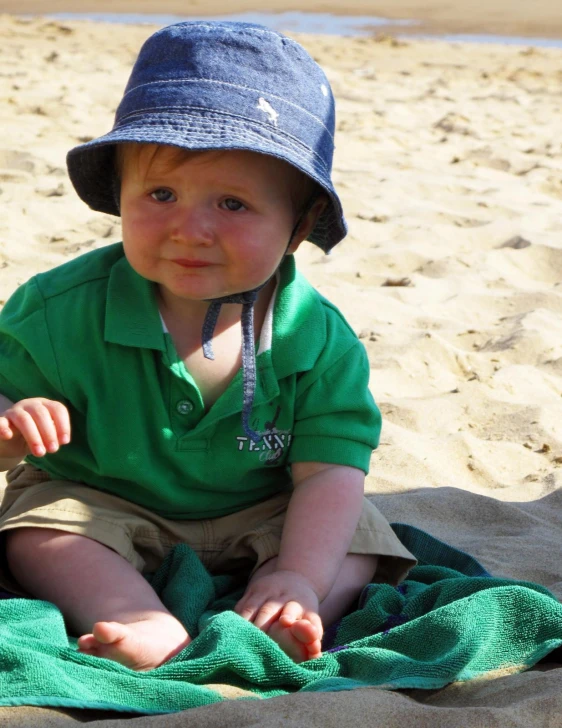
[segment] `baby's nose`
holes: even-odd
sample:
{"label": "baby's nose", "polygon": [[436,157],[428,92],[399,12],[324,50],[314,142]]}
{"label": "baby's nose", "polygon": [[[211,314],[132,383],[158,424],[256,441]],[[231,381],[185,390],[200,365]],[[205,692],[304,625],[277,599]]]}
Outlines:
{"label": "baby's nose", "polygon": [[177,242],[188,243],[194,245],[209,245],[213,243],[214,239],[214,232],[211,217],[207,212],[197,209],[187,208],[183,208],[175,217],[173,221],[171,238]]}

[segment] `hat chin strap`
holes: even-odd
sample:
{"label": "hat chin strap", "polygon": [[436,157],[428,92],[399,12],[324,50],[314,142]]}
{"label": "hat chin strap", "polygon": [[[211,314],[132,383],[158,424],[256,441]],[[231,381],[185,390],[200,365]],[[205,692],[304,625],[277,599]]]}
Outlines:
{"label": "hat chin strap", "polygon": [[256,384],[256,366],[254,336],[254,304],[260,291],[269,281],[253,290],[209,300],[210,304],[202,327],[202,345],[204,357],[214,361],[214,354],[212,348],[212,339],[221,308],[224,303],[242,304],[241,324],[242,330],[242,356],[243,392],[242,426],[245,433],[255,444],[263,438],[249,426],[249,421],[254,399]]}
{"label": "hat chin strap", "polygon": [[202,330],[202,346],[204,357],[210,360],[214,360],[214,355],[212,347],[212,340],[221,308],[224,303],[242,304],[241,324],[242,330],[242,357],[243,391],[242,426],[246,435],[255,443],[260,442],[264,436],[251,429],[249,422],[254,400],[257,378],[256,369],[254,319],[254,305],[259,293],[267,284],[275,274],[286,256],[294,237],[313,204],[317,195],[313,194],[305,207],[293,229],[283,257],[279,265],[270,278],[258,287],[248,291],[208,300],[210,304],[205,317]]}

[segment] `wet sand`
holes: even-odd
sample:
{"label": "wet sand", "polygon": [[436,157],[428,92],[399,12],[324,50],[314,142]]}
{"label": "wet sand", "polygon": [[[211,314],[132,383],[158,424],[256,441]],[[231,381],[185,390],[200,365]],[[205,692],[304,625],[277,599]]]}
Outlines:
{"label": "wet sand", "polygon": [[[474,0],[469,4],[465,1],[456,0],[444,4],[439,0],[395,0],[391,3],[378,0],[351,0],[344,5],[336,0],[308,0],[305,6],[298,0],[271,0],[267,4],[267,12],[299,11],[353,15],[365,15],[396,19],[413,19],[421,21],[419,31],[431,33],[484,33],[532,37],[562,38],[562,5],[552,0],[535,0],[531,3],[525,3],[514,0]],[[215,15],[249,11],[264,12],[264,4],[254,0],[238,0],[235,7],[226,0],[81,0],[78,12],[114,13],[132,13],[192,15]],[[37,14],[56,12],[77,12],[77,3],[71,0],[0,0],[0,13]]]}

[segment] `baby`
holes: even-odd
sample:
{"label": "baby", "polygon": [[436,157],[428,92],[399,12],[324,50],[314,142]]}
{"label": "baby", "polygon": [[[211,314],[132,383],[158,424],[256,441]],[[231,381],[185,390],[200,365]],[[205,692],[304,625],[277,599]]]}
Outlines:
{"label": "baby", "polygon": [[316,292],[296,271],[293,254],[307,238],[327,252],[347,234],[341,204],[331,181],[334,123],[334,100],[325,74],[298,43],[253,23],[183,22],[158,31],[142,46],[110,133],[68,153],[69,175],[79,195],[93,209],[122,216],[122,243],[100,248],[29,280],[11,296],[0,316],[0,468],[9,470],[0,515],[3,549],[0,585],[19,594],[49,600],[59,607],[82,652],[114,660],[136,670],[154,669],[186,647],[192,638],[160,600],[143,575],[154,572],[175,544],[188,543],[212,573],[250,573],[249,582],[235,612],[268,634],[296,662],[321,656],[322,631],[352,609],[363,587],[374,579],[398,584],[415,562],[377,509],[363,496],[364,480],[380,431],[380,415],[368,390],[369,366],[364,348],[337,309]]}

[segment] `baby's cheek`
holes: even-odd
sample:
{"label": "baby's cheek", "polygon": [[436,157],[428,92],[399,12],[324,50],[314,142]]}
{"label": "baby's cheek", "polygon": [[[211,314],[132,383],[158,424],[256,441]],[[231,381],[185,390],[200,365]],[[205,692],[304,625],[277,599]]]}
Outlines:
{"label": "baby's cheek", "polygon": [[269,279],[277,269],[282,261],[284,255],[284,251],[276,250],[272,247],[264,249],[261,245],[253,254],[248,256],[246,260],[246,264],[245,268],[248,276],[261,283]]}

